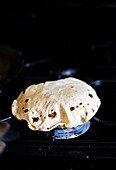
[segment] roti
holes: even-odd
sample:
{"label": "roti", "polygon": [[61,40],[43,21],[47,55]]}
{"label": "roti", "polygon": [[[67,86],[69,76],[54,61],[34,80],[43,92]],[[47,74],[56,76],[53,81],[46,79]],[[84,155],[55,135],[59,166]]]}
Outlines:
{"label": "roti", "polygon": [[50,81],[42,83],[36,85],[32,85],[28,87],[20,93],[17,99],[13,101],[12,108],[12,113],[17,119],[22,120],[26,120],[30,129],[35,130],[45,131],[49,131],[56,127],[61,128],[70,128],[75,127],[86,122],[92,118],[96,113],[97,112],[99,107],[100,107],[101,102],[94,89],[89,85],[83,81],[80,80],[75,78],[70,77],[63,79],[54,81]]}

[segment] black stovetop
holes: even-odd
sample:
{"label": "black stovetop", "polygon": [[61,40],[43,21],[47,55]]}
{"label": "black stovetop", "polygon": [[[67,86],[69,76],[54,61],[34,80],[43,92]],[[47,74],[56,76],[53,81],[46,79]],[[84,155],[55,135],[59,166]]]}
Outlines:
{"label": "black stovetop", "polygon": [[[36,132],[29,129],[27,126],[25,121],[19,121],[12,117],[8,121],[12,127],[3,139],[7,146],[4,152],[0,157],[0,168],[4,170],[17,169],[26,169],[30,170],[34,168],[43,169],[82,169],[84,168],[89,169],[109,167],[114,167],[116,159],[116,118],[115,114],[116,92],[116,37],[115,32],[116,28],[115,21],[116,16],[115,12],[116,4],[99,5],[79,3],[66,4],[65,11],[64,8],[65,4],[60,3],[58,5],[51,2],[49,5],[41,3],[39,7],[33,4],[27,7],[26,12],[24,6],[22,11],[18,10],[13,12],[9,11],[9,15],[5,14],[4,17],[0,16],[2,28],[0,43],[5,45],[9,45],[18,51],[23,57],[25,62],[25,66],[20,75],[0,89],[0,114],[2,119],[11,116],[11,105],[13,101],[23,89],[30,85],[51,80],[55,80],[71,76],[83,80],[92,86],[96,91],[101,100],[101,106],[95,117],[90,120],[91,124],[89,130],[84,134],[76,138],[61,140],[54,140],[53,135],[54,131],[47,133]],[[6,33],[4,28],[8,28],[9,28]],[[64,35],[62,39],[60,35]],[[71,29],[68,27],[72,25]],[[52,33],[54,29],[55,34]],[[54,14],[55,20],[53,17]]]}
{"label": "black stovetop", "polygon": [[[49,133],[45,133],[41,132],[33,131],[28,128],[25,121],[19,121],[12,117],[8,122],[10,123],[11,127],[9,131],[3,139],[7,146],[4,152],[1,157],[2,162],[1,165],[3,169],[8,168],[15,169],[20,160],[19,170],[24,166],[25,169],[32,169],[33,167],[40,166],[40,168],[54,168],[56,165],[56,169],[62,168],[65,169],[75,169],[77,165],[80,169],[85,167],[85,163],[88,168],[93,168],[100,165],[104,167],[104,163],[107,159],[107,167],[110,161],[112,161],[112,165],[114,165],[116,158],[116,137],[115,133],[116,129],[115,103],[116,97],[116,81],[111,77],[115,77],[115,67],[112,68],[108,63],[108,61],[106,66],[100,65],[93,65],[88,68],[87,72],[84,70],[81,75],[81,63],[78,67],[78,62],[73,62],[77,59],[72,59],[71,63],[67,62],[64,66],[64,59],[60,59],[60,61],[58,61],[47,58],[41,60],[37,61],[36,65],[28,67],[29,63],[25,63],[25,67],[22,73],[16,78],[7,85],[6,85],[1,89],[0,100],[1,100],[0,107],[1,117],[3,118],[11,116],[11,105],[13,100],[17,97],[20,92],[28,86],[32,84],[43,82],[49,80],[54,80],[65,77],[70,76],[81,79],[85,81],[91,85],[96,91],[101,100],[102,104],[98,112],[95,117],[90,120],[91,124],[89,130],[84,134],[76,138],[71,139],[59,140],[53,138],[53,130]],[[108,75],[109,75],[111,79],[106,80]],[[105,70],[108,74],[104,75]],[[74,68],[73,72],[69,71]],[[100,76],[102,80],[98,79]],[[87,74],[88,71],[91,74]],[[7,165],[5,163],[7,159]],[[42,68],[44,71],[42,72]],[[93,70],[93,72],[90,71]]]}

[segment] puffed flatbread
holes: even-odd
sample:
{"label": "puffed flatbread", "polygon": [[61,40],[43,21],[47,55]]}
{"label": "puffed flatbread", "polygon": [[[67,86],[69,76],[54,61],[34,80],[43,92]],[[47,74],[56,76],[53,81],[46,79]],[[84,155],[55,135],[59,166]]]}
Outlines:
{"label": "puffed flatbread", "polygon": [[49,131],[56,127],[61,128],[71,128],[84,123],[91,119],[95,114],[100,106],[101,103],[95,91],[91,86],[84,82],[78,79],[69,77],[71,78],[68,78],[55,81],[50,81],[43,83],[38,84],[36,85],[32,85],[27,88],[21,92],[17,99],[13,101],[12,108],[12,113],[16,118],[20,120],[22,119],[27,121],[30,129],[34,130]]}

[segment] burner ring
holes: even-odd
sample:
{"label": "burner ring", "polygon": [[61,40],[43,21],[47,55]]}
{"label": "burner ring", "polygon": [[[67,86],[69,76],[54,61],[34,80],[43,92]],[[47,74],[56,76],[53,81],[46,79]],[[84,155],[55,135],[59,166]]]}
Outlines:
{"label": "burner ring", "polygon": [[90,121],[89,121],[85,123],[77,126],[78,127],[67,129],[56,129],[54,130],[54,134],[53,138],[56,139],[69,139],[77,137],[83,134],[89,129],[90,125]]}

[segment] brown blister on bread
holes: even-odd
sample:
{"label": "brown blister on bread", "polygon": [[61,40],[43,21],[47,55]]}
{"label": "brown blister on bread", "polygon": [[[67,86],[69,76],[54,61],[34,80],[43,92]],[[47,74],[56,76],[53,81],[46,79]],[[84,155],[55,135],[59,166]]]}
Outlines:
{"label": "brown blister on bread", "polygon": [[32,117],[33,121],[33,123],[38,122],[39,118],[40,117]]}
{"label": "brown blister on bread", "polygon": [[58,115],[57,114],[54,110],[52,113],[48,115],[50,118],[54,118]]}

